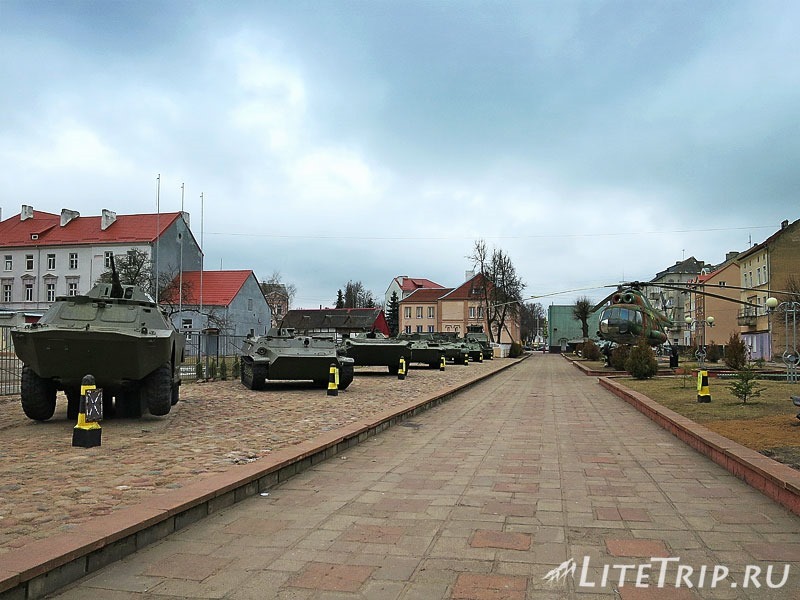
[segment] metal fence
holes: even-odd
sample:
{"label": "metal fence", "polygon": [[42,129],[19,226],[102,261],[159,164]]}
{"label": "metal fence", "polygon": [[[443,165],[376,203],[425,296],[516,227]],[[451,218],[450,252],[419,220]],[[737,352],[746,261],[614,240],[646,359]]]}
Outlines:
{"label": "metal fence", "polygon": [[7,395],[14,395],[19,394],[22,367],[22,363],[17,357],[14,351],[13,342],[11,336],[12,326],[0,325],[0,396]]}
{"label": "metal fence", "polygon": [[203,372],[208,375],[212,362],[216,361],[217,366],[224,358],[231,362],[234,356],[239,356],[246,336],[237,336],[221,333],[216,333],[212,330],[192,330],[186,329],[182,331],[185,338],[185,347],[184,360],[181,366],[181,375],[183,380],[196,380],[198,361],[203,365]]}
{"label": "metal fence", "polygon": [[[245,337],[210,333],[205,330],[183,330],[186,341],[184,360],[181,366],[181,375],[184,380],[196,380],[197,366],[198,359],[203,365],[204,373],[208,374],[213,360],[218,366],[221,360],[228,359],[229,366],[235,356],[240,354]],[[11,326],[0,325],[0,396],[19,394],[22,368],[22,363],[15,354],[11,334]]]}

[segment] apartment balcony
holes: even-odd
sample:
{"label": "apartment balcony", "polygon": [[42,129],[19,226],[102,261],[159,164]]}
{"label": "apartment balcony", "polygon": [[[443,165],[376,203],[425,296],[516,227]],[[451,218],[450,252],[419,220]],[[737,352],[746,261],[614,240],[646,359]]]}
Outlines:
{"label": "apartment balcony", "polygon": [[739,313],[737,316],[737,322],[739,326],[751,328],[757,326],[757,315],[750,313]]}

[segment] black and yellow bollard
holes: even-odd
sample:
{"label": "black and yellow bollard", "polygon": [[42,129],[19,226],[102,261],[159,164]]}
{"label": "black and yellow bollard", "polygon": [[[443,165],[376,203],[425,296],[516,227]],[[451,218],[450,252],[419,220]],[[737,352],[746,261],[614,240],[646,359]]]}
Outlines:
{"label": "black and yellow bollard", "polygon": [[333,362],[330,367],[329,374],[329,380],[327,394],[329,396],[338,396],[339,375],[339,371],[337,365]]}
{"label": "black and yellow bollard", "polygon": [[404,380],[406,376],[407,368],[405,358],[401,356],[398,370],[397,374],[399,380]]}
{"label": "black and yellow bollard", "polygon": [[478,353],[478,361],[476,362],[483,362],[483,353],[482,351]]}
{"label": "black and yellow bollard", "polygon": [[[101,445],[101,428],[97,420],[102,417],[102,390],[97,389],[93,375],[85,375],[81,382],[78,421],[73,430],[72,446],[88,448]],[[89,415],[87,420],[87,406]]]}
{"label": "black and yellow bollard", "polygon": [[446,359],[444,355],[442,354],[440,358],[440,361],[439,370],[444,372],[446,364]]}
{"label": "black and yellow bollard", "polygon": [[708,372],[704,370],[698,371],[697,388],[697,402],[706,403],[711,403],[711,397],[708,380]]}
{"label": "black and yellow bollard", "polygon": [[468,366],[469,364],[469,354],[467,353],[464,354],[464,359],[463,364],[464,366]]}

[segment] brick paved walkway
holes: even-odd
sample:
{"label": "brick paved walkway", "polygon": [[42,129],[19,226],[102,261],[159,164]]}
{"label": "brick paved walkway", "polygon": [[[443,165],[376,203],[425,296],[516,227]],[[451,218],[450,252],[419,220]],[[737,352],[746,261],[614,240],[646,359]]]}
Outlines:
{"label": "brick paved walkway", "polygon": [[[265,495],[248,498],[92,575],[53,598],[122,598],[330,599],[412,599],[657,598],[797,598],[800,587],[800,520],[677,440],[557,356],[537,355],[463,394],[293,478]],[[560,581],[544,581],[548,572],[571,558],[578,562],[576,572]],[[762,571],[743,588],[747,565],[757,565]],[[715,565],[730,574],[711,589]],[[781,589],[768,589],[768,583],[780,584],[787,564],[790,572]],[[656,587],[661,565],[665,565],[664,588]],[[674,587],[679,570],[685,575],[681,588]],[[620,586],[620,566],[630,565]]]}

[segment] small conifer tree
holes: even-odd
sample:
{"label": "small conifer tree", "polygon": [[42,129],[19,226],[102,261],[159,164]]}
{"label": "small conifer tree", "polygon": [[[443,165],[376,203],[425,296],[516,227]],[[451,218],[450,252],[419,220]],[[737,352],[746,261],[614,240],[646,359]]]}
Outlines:
{"label": "small conifer tree", "polygon": [[211,361],[209,369],[209,378],[213,380],[216,379],[217,375],[217,367],[218,369],[217,360],[215,359]]}
{"label": "small conifer tree", "polygon": [[630,351],[630,347],[626,345],[620,345],[613,349],[610,360],[611,367],[616,370],[621,371],[626,370],[625,364],[626,364]]}
{"label": "small conifer tree", "polygon": [[626,371],[633,377],[640,380],[652,378],[656,375],[658,368],[658,364],[654,352],[643,336],[638,342],[630,351],[629,357],[626,361],[625,366]]}
{"label": "small conifer tree", "polygon": [[588,360],[596,361],[601,359],[601,352],[599,348],[596,343],[592,340],[587,340],[583,346],[583,357]]}
{"label": "small conifer tree", "polygon": [[197,381],[201,381],[203,379],[204,371],[203,365],[199,357],[198,358],[195,367],[195,373],[196,379]]}
{"label": "small conifer tree", "polygon": [[220,378],[224,381],[226,381],[228,377],[228,370],[227,361],[224,359],[222,359],[220,365]]}
{"label": "small conifer tree", "polygon": [[746,365],[736,373],[735,378],[730,382],[728,386],[732,394],[746,404],[748,399],[759,397],[761,393],[765,388],[757,382],[758,373],[752,366]]}
{"label": "small conifer tree", "polygon": [[727,345],[725,349],[725,355],[724,359],[727,366],[738,371],[742,369],[746,363],[746,345],[744,341],[740,339],[739,334],[735,332],[730,335],[730,337]]}
{"label": "small conifer tree", "polygon": [[232,369],[232,377],[237,380],[240,376],[240,364],[238,355],[235,355],[234,357]]}

